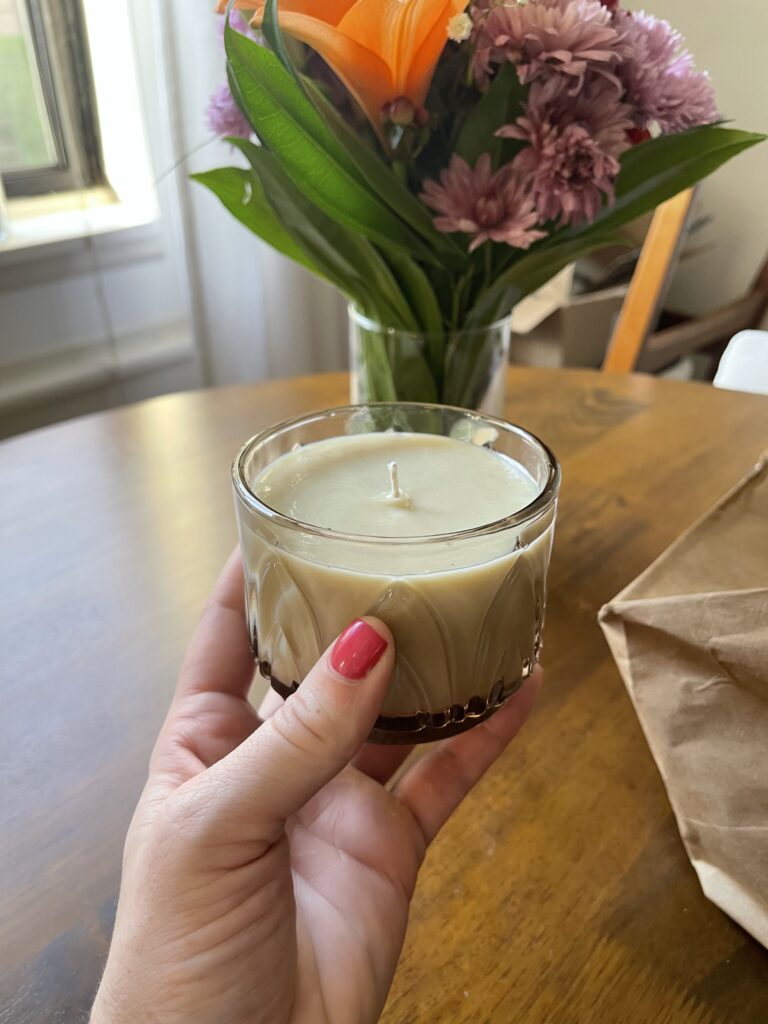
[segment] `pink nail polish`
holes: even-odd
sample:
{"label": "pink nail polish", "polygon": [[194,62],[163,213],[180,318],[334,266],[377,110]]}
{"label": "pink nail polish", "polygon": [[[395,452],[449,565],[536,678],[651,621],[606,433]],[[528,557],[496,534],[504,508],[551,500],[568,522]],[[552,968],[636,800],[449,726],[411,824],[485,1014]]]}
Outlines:
{"label": "pink nail polish", "polygon": [[357,681],[362,680],[378,662],[388,645],[388,641],[364,620],[357,619],[347,627],[337,640],[331,653],[330,662],[333,669],[348,680]]}

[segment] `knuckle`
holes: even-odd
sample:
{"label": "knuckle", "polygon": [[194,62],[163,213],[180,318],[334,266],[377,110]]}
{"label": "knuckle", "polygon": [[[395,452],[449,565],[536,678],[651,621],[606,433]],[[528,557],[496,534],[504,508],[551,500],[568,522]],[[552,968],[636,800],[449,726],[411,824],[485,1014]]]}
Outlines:
{"label": "knuckle", "polygon": [[444,747],[438,753],[438,761],[440,769],[440,775],[447,780],[452,780],[461,793],[467,794],[477,780],[475,773],[470,770],[465,763],[451,747]]}
{"label": "knuckle", "polygon": [[325,714],[314,697],[300,688],[287,699],[283,707],[274,717],[273,722],[275,729],[284,741],[304,752],[314,754],[327,746]]}
{"label": "knuckle", "polygon": [[194,786],[183,785],[168,797],[164,805],[164,814],[160,822],[159,839],[166,849],[182,851],[191,845],[197,845],[211,837],[215,837],[217,830],[215,808],[215,804],[208,786],[199,784]]}
{"label": "knuckle", "polygon": [[302,755],[314,758],[326,752],[332,745],[334,749],[344,745],[348,731],[343,721],[337,721],[310,688],[299,687],[297,691],[287,699],[284,705],[270,721],[280,738]]}

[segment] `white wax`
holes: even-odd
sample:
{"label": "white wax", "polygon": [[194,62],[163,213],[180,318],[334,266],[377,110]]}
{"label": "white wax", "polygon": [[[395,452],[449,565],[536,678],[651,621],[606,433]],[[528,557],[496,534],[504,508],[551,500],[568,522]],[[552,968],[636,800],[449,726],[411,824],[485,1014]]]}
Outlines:
{"label": "white wax", "polygon": [[[253,484],[254,492],[273,509],[303,522],[341,532],[368,536],[409,537],[451,533],[485,525],[517,512],[537,497],[536,483],[516,461],[489,449],[447,437],[428,434],[386,432],[344,436],[312,443],[282,456],[261,472]],[[389,463],[396,462],[401,498],[393,498]]]}

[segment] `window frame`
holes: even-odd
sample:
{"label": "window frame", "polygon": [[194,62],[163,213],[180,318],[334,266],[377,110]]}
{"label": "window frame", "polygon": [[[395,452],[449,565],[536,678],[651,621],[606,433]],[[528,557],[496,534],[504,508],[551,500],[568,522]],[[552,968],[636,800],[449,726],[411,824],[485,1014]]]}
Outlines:
{"label": "window frame", "polygon": [[89,56],[85,18],[80,0],[22,0],[26,7],[38,73],[58,163],[47,167],[5,172],[1,175],[8,198],[27,197],[85,189],[105,183],[94,88]]}

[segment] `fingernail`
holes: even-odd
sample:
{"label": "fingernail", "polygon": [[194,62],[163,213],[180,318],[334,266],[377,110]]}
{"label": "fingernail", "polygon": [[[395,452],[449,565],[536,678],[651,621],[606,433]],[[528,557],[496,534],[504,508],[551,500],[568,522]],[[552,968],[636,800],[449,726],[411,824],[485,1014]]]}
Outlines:
{"label": "fingernail", "polygon": [[380,659],[389,642],[364,620],[357,619],[347,627],[337,640],[331,653],[330,662],[333,669],[348,680],[359,681],[367,675]]}

